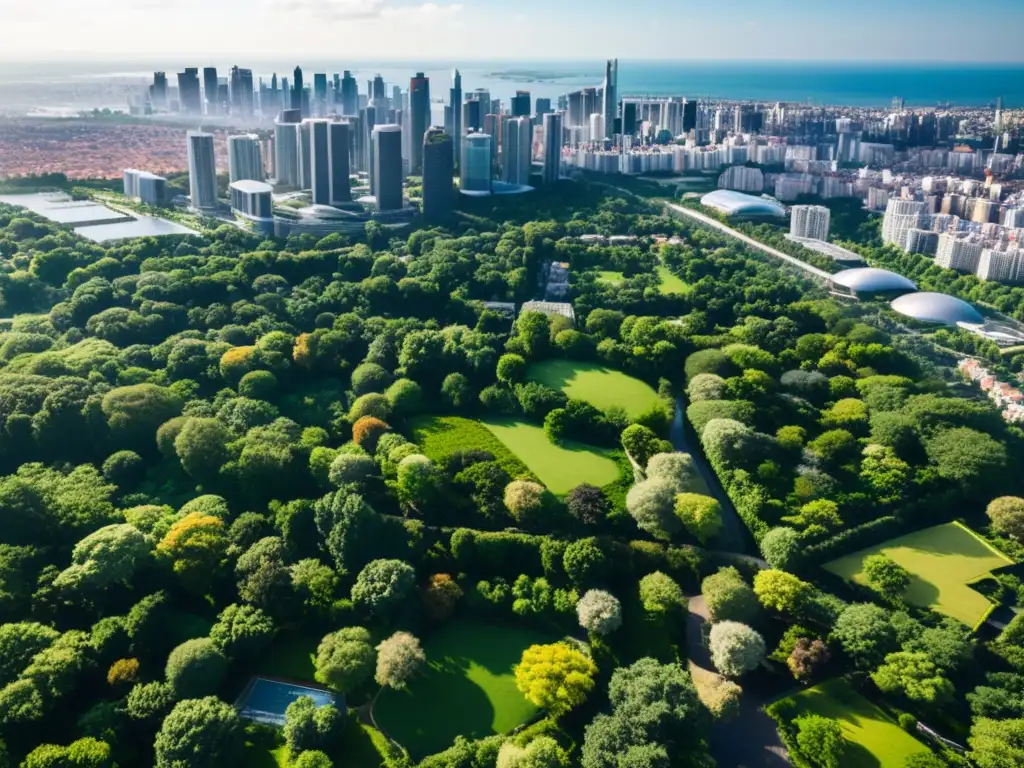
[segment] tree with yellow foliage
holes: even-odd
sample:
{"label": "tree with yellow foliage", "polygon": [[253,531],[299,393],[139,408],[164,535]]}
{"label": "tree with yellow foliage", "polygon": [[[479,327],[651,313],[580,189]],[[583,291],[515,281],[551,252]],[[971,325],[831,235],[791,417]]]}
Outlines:
{"label": "tree with yellow foliage", "polygon": [[173,569],[187,589],[203,595],[220,569],[229,545],[222,518],[200,512],[192,512],[173,524],[157,547],[157,552],[173,560]]}
{"label": "tree with yellow foliage", "polygon": [[588,656],[564,642],[543,645],[532,645],[524,651],[520,664],[515,669],[516,686],[529,701],[537,706],[545,709],[553,716],[557,718],[584,702],[594,686],[594,677],[597,671],[596,665]]}

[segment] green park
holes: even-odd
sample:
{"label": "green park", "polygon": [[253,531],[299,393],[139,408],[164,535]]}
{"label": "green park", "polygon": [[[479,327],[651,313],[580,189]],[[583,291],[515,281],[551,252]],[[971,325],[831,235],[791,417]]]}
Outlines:
{"label": "green park", "polygon": [[562,392],[568,397],[582,400],[601,410],[623,408],[629,418],[636,418],[664,403],[652,387],[639,379],[604,365],[590,362],[554,359],[532,364],[527,371],[527,379]]}

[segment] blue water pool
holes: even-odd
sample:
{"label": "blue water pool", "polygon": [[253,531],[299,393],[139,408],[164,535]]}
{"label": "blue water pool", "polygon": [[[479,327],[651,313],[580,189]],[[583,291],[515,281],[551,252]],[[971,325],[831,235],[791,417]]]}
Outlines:
{"label": "blue water pool", "polygon": [[241,716],[254,721],[276,725],[284,725],[286,707],[302,696],[307,696],[313,699],[318,707],[333,704],[343,708],[343,701],[332,692],[297,684],[257,677],[252,682],[242,697],[239,707]]}

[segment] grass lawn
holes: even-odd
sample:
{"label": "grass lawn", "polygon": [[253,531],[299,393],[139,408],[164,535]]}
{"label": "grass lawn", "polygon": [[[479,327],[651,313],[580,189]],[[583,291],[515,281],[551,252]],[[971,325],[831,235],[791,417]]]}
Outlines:
{"label": "grass lawn", "polygon": [[[379,768],[383,763],[383,755],[387,749],[387,740],[378,730],[362,723],[347,725],[343,739],[343,743],[332,756],[335,765],[350,768]],[[245,745],[244,764],[247,768],[288,768],[293,763],[289,758],[289,751],[286,744],[267,744],[256,741],[247,741]],[[283,733],[279,738],[283,741]]]}
{"label": "grass lawn", "polygon": [[663,294],[671,294],[688,293],[690,290],[690,286],[671,271],[668,267],[662,265],[657,267],[657,274],[659,278],[659,292]]}
{"label": "grass lawn", "polygon": [[298,682],[315,682],[315,657],[322,635],[297,632],[282,632],[275,637],[271,645],[262,655],[253,668],[254,674],[291,680]]}
{"label": "grass lawn", "polygon": [[527,378],[554,389],[563,391],[569,397],[584,401],[603,411],[616,406],[623,408],[631,419],[639,416],[656,406],[664,404],[656,391],[648,384],[634,377],[597,363],[566,360],[549,360],[533,364],[527,369]]}
{"label": "grass lawn", "polygon": [[841,679],[834,679],[800,692],[793,697],[802,711],[838,720],[848,742],[846,751],[841,761],[844,768],[902,768],[907,757],[917,752],[928,751],[926,747],[901,728],[881,710],[854,690],[847,682]]}
{"label": "grass lawn", "polygon": [[417,416],[410,421],[412,438],[420,447],[424,454],[435,461],[439,461],[458,450],[479,449],[490,452],[498,463],[513,477],[531,474],[526,465],[499,439],[479,421],[455,416]]}
{"label": "grass lawn", "polygon": [[906,600],[913,605],[931,608],[973,627],[987,614],[993,605],[986,597],[967,585],[994,569],[1013,563],[1008,558],[996,551],[967,528],[957,523],[948,523],[896,538],[874,547],[860,551],[825,564],[826,569],[844,578],[866,584],[862,571],[862,562],[868,556],[881,551],[911,572],[911,581],[905,593]]}
{"label": "grass lawn", "polygon": [[599,271],[598,273],[597,282],[607,285],[614,286],[619,285],[625,281],[625,277],[623,273],[618,271]]}
{"label": "grass lawn", "polygon": [[533,474],[554,494],[565,494],[583,482],[601,488],[617,481],[620,475],[619,465],[615,461],[613,451],[571,441],[564,441],[556,445],[549,440],[542,427],[522,420],[510,418],[489,418],[482,422],[505,446],[524,461]]}
{"label": "grass lawn", "polygon": [[538,710],[516,689],[513,671],[523,652],[531,644],[552,642],[554,638],[526,629],[501,627],[460,620],[449,623],[426,637],[423,644],[429,667],[403,691],[384,689],[374,706],[374,719],[391,737],[407,748],[416,761],[450,746],[458,734],[475,739],[506,732],[527,721]]}

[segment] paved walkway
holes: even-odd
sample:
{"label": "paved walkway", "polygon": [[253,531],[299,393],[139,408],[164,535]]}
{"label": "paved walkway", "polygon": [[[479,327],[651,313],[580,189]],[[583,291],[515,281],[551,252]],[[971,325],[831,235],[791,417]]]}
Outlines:
{"label": "paved walkway", "polygon": [[740,241],[772,257],[783,261],[802,270],[810,276],[818,280],[827,281],[831,278],[831,274],[792,256],[762,243],[740,232],[717,220],[695,210],[672,203],[665,203],[666,208],[672,212],[684,216],[715,229]]}
{"label": "paved walkway", "polygon": [[[764,703],[755,692],[744,689],[738,715],[725,722],[716,722],[712,729],[709,740],[710,752],[721,768],[785,768],[790,765],[785,748],[780,740],[775,723],[762,709]],[[715,674],[709,651],[703,644],[703,626],[708,620],[708,612],[703,596],[697,595],[689,598],[689,612],[686,629],[686,638],[690,665],[699,667],[708,673]]]}

